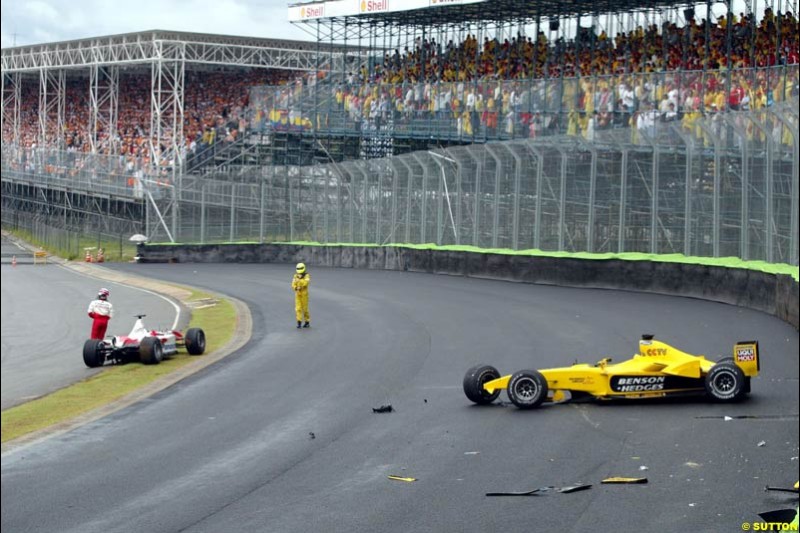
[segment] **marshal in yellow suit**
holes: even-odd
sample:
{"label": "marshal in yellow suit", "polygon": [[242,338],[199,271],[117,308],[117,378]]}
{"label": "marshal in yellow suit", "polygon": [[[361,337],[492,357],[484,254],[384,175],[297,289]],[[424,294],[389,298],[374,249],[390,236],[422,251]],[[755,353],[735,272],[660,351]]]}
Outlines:
{"label": "marshal in yellow suit", "polygon": [[293,277],[292,282],[292,288],[295,292],[295,309],[297,324],[297,328],[305,327],[306,328],[310,327],[310,315],[308,309],[308,289],[310,281],[310,275],[306,272],[306,267],[304,263],[298,263],[296,267],[296,272]]}

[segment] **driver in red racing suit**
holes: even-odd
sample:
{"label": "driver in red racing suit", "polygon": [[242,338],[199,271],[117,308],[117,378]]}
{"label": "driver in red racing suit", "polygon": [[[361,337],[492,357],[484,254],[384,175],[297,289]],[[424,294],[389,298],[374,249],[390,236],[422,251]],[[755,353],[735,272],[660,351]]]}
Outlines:
{"label": "driver in red racing suit", "polygon": [[105,288],[101,288],[96,299],[91,302],[88,309],[88,316],[93,319],[91,334],[91,339],[103,340],[107,329],[109,319],[113,316],[113,307],[111,303],[107,301],[110,291]]}

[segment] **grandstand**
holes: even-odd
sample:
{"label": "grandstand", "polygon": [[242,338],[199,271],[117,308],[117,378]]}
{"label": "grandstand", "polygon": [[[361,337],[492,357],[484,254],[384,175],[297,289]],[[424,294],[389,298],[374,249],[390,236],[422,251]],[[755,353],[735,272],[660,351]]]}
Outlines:
{"label": "grandstand", "polygon": [[333,0],[289,5],[289,17],[318,36],[314,43],[152,32],[3,50],[3,207],[10,212],[77,212],[60,206],[80,204],[86,213],[118,213],[118,206],[59,196],[87,190],[140,207],[119,217],[137,219],[151,237],[187,241],[306,239],[328,242],[411,242],[580,251],[635,251],[735,257],[797,264],[797,154],[798,28],[796,2],[770,1],[758,13],[748,1],[738,14],[730,3],[627,2],[472,0],[342,2]]}
{"label": "grandstand", "polygon": [[[368,13],[337,11],[341,2],[323,2],[319,12],[337,15],[301,19],[332,46],[368,45],[370,60],[358,71],[332,73],[339,83],[310,87],[291,101],[314,100],[318,114],[314,119],[324,134],[375,132],[374,137],[409,137],[471,142],[570,133],[588,135],[617,126],[628,127],[635,111],[656,110],[661,117],[673,106],[672,117],[712,112],[765,107],[768,101],[783,101],[796,90],[796,78],[774,67],[798,64],[798,24],[793,12],[780,12],[767,7],[759,21],[754,13],[732,13],[730,3],[721,13],[708,4],[701,20],[693,8],[671,2],[576,2],[566,3],[497,1],[493,2],[443,2],[441,6],[416,8],[412,1],[395,10],[379,7]],[[285,99],[267,97],[265,107],[292,112]],[[487,5],[491,5],[491,17],[485,16]]]}
{"label": "grandstand", "polygon": [[[144,179],[156,184],[155,196],[162,197],[198,162],[211,163],[217,152],[241,142],[247,131],[248,88],[253,85],[283,83],[332,65],[319,63],[316,43],[155,30],[144,32],[2,49],[3,107],[2,111],[4,208],[14,211],[51,213],[56,210],[79,225],[85,219],[105,218],[104,225],[116,219],[125,226],[141,226],[146,216]],[[57,185],[76,180],[83,186]],[[35,179],[18,179],[24,175]]]}
{"label": "grandstand", "polygon": [[181,158],[189,140],[202,136],[206,128],[216,128],[219,119],[225,120],[225,134],[234,136],[244,128],[247,88],[254,85],[282,83],[305,72],[331,68],[331,64],[320,64],[315,43],[184,33],[154,31],[8,49],[3,51],[3,142],[28,149],[36,144],[93,153],[117,153],[149,158],[155,164],[165,165],[170,159]]}

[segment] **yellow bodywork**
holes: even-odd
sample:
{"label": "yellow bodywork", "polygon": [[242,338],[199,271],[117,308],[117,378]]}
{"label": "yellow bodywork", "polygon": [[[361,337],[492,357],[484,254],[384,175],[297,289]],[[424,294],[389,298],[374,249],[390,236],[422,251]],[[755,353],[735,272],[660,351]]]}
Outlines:
{"label": "yellow bodywork", "polygon": [[[565,391],[582,392],[599,397],[632,397],[639,398],[663,396],[672,392],[703,391],[702,379],[715,363],[701,355],[690,355],[658,340],[640,340],[639,352],[630,359],[613,365],[610,358],[605,358],[593,365],[582,363],[567,367],[538,370],[546,379],[549,391],[547,402],[557,402],[566,399]],[[741,368],[745,376],[752,377],[758,375],[758,344],[754,341],[735,344],[732,361]],[[484,383],[483,388],[490,393],[507,388],[512,375],[506,375]]]}

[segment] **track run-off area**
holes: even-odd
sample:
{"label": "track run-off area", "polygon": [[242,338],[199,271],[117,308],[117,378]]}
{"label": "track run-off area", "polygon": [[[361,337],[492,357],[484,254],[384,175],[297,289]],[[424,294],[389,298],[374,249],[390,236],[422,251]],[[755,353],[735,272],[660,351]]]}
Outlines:
{"label": "track run-off area", "polygon": [[[700,300],[620,291],[565,288],[427,274],[309,267],[311,329],[295,330],[291,265],[173,264],[127,264],[110,268],[227,294],[248,303],[253,317],[253,336],[243,349],[148,399],[72,431],[12,450],[2,455],[2,527],[4,532],[58,532],[447,531],[739,531],[760,512],[796,506],[796,495],[763,491],[765,486],[792,486],[798,475],[798,332],[791,326],[760,312]],[[736,340],[759,340],[762,372],[752,382],[752,394],[741,404],[716,404],[703,400],[563,404],[522,412],[506,402],[484,408],[470,404],[461,389],[464,371],[482,361],[504,372],[631,357],[643,332],[686,352],[715,358],[729,355]],[[590,490],[516,498],[489,498],[484,493],[578,484],[593,484]],[[600,485],[609,476],[648,477],[643,485]],[[83,368],[79,345],[65,348],[77,370]],[[393,413],[373,413],[380,405],[392,405]],[[390,475],[417,479],[411,483],[389,479]]]}

